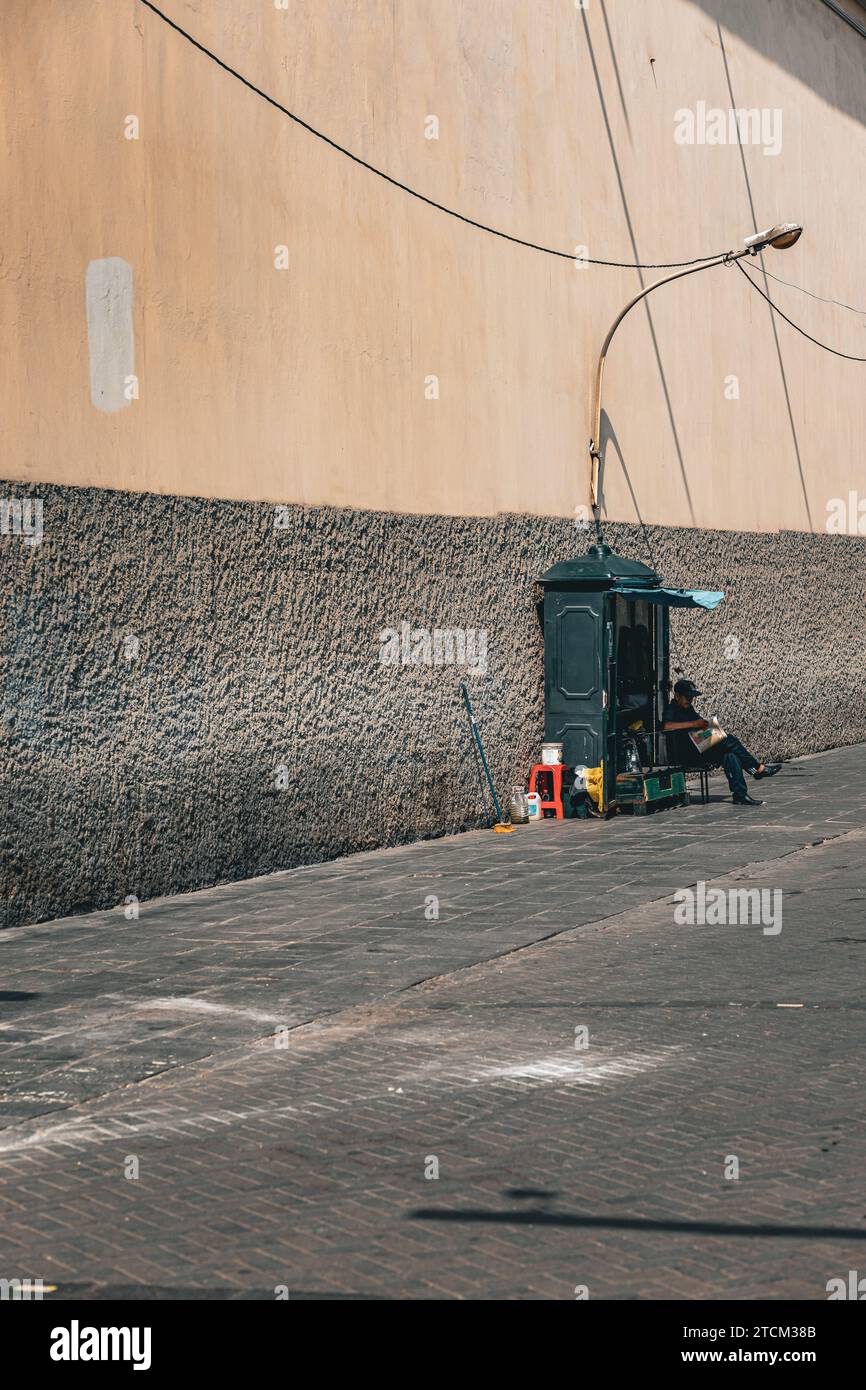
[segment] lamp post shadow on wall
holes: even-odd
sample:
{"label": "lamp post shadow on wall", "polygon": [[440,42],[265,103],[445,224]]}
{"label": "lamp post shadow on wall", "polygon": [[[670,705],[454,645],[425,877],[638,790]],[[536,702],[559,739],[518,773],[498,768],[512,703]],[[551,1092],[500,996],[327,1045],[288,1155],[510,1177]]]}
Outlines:
{"label": "lamp post shadow on wall", "polygon": [[589,442],[590,464],[590,496],[598,547],[604,544],[600,518],[599,485],[603,479],[602,421],[602,393],[607,352],[618,327],[631,310],[654,290],[677,279],[723,264],[728,264],[748,256],[755,256],[768,247],[782,250],[794,246],[803,231],[801,224],[785,222],[744,239],[744,250],[736,253],[731,250],[712,260],[674,272],[653,282],[644,288],[625,305],[613,322],[604,340],[597,365],[595,387],[593,422],[593,435]]}

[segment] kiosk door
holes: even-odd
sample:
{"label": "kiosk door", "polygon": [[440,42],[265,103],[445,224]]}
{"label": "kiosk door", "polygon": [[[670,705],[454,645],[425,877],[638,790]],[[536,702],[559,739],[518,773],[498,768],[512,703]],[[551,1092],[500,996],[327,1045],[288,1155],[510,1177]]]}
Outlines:
{"label": "kiosk door", "polygon": [[605,718],[607,703],[604,675],[606,667],[606,626],[604,621],[605,595],[600,592],[566,592],[549,589],[545,596],[545,740],[564,742],[563,761],[569,767],[581,764],[591,767],[599,767],[604,756]]}

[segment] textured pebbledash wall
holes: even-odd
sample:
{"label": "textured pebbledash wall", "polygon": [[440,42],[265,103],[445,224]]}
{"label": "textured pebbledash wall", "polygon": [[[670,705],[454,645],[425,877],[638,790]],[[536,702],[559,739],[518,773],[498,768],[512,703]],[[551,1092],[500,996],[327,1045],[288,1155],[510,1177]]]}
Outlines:
{"label": "textured pebbledash wall", "polygon": [[[19,534],[0,537],[0,587],[5,599],[0,720],[2,925],[12,925],[208,885],[479,824],[483,802],[458,685],[467,673],[456,666],[381,664],[381,635],[386,628],[458,628],[487,632],[487,672],[467,677],[498,786],[524,780],[542,733],[542,650],[534,581],[551,563],[586,549],[589,537],[564,520],[513,515],[466,519],[289,507],[50,486],[7,485],[6,495],[39,495],[44,504],[42,544],[29,546]],[[606,538],[622,554],[649,561],[648,544],[667,583],[724,588],[729,596],[718,612],[674,614],[677,655],[728,725],[758,751],[785,756],[866,739],[866,544],[862,539],[791,532],[769,535],[609,525]]]}

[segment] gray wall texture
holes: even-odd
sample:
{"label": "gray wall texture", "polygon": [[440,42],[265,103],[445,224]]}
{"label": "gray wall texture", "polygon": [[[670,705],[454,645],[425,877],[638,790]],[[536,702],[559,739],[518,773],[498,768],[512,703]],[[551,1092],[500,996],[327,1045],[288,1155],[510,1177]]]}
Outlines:
{"label": "gray wall texture", "polygon": [[[31,547],[18,535],[0,536],[0,583],[4,597],[0,723],[0,871],[0,924],[7,926],[186,890],[478,825],[485,809],[458,684],[467,672],[456,665],[382,664],[380,634],[389,628],[486,630],[487,672],[467,677],[498,787],[506,794],[537,758],[542,732],[542,645],[535,580],[550,564],[586,549],[591,537],[567,521],[513,515],[464,520],[221,501],[7,483],[4,495],[44,498],[44,540]],[[677,662],[708,694],[704,705],[758,753],[784,757],[866,739],[866,541],[853,537],[783,533],[769,535],[613,525],[605,533],[616,552],[657,565],[667,584],[726,589],[728,598],[717,612],[673,614]]]}

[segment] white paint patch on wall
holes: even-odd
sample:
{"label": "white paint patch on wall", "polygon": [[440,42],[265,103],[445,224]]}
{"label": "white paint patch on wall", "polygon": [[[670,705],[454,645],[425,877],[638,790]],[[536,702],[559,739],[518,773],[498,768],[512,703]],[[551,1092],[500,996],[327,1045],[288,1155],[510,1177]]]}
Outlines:
{"label": "white paint patch on wall", "polygon": [[128,379],[134,375],[133,306],[133,275],[131,265],[118,256],[90,261],[86,274],[86,306],[89,352],[91,402],[100,410],[113,412],[131,404],[131,396],[126,393]]}

